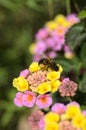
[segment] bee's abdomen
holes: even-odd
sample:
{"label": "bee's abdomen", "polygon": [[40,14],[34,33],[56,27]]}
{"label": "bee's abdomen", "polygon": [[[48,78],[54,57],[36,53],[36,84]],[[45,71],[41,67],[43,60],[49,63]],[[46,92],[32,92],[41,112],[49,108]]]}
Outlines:
{"label": "bee's abdomen", "polygon": [[59,70],[59,68],[56,64],[55,62],[51,62],[50,66],[52,70],[57,71]]}

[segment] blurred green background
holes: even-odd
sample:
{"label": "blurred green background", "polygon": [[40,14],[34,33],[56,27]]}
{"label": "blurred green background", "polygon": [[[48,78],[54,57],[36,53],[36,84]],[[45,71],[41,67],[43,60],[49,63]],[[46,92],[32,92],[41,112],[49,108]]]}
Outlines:
{"label": "blurred green background", "polygon": [[[86,4],[85,0],[58,0],[0,0],[0,130],[18,130],[19,121],[21,120],[21,116],[25,115],[28,111],[23,108],[17,108],[13,103],[13,99],[15,95],[16,91],[12,86],[12,81],[14,77],[17,77],[20,71],[28,67],[32,60],[32,56],[29,53],[28,49],[30,44],[34,41],[35,35],[35,34],[39,28],[43,27],[46,21],[47,21],[54,18],[57,14],[61,13],[67,15],[70,11],[76,13],[77,13],[77,8],[76,1],[80,5],[80,9],[82,9],[85,3],[86,6]],[[22,128],[21,130],[27,130]]]}

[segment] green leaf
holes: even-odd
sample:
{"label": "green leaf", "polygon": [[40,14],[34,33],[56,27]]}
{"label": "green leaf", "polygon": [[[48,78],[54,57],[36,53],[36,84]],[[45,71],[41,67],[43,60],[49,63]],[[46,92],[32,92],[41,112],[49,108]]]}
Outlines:
{"label": "green leaf", "polygon": [[84,42],[82,48],[81,49],[80,56],[83,62],[86,58],[86,42]]}
{"label": "green leaf", "polygon": [[17,4],[19,3],[15,3],[10,0],[0,0],[0,5],[10,10],[11,11],[17,11],[21,6],[22,8],[21,3]]}
{"label": "green leaf", "polygon": [[86,67],[86,43],[83,43],[83,45],[81,49],[80,56],[81,61],[83,65],[83,67]]}
{"label": "green leaf", "polygon": [[1,123],[4,127],[5,126],[9,123],[13,116],[13,111],[6,111],[3,115],[3,117],[1,119]]}
{"label": "green leaf", "polygon": [[82,105],[80,106],[82,110],[86,110],[86,104],[84,105]]}
{"label": "green leaf", "polygon": [[83,10],[79,12],[78,17],[78,18],[82,19],[86,18],[86,11],[84,10]]}
{"label": "green leaf", "polygon": [[[8,82],[8,72],[7,68],[3,67],[0,67],[0,87],[3,87],[1,86],[8,84],[6,82]],[[5,82],[3,82],[3,78],[4,80]]]}
{"label": "green leaf", "polygon": [[69,45],[71,48],[72,49],[74,49],[82,43],[82,41],[86,38],[86,34],[84,31],[83,33],[84,27],[82,24],[77,24],[73,26],[72,26],[66,34],[65,41],[66,39],[65,43]]}
{"label": "green leaf", "polygon": [[44,7],[43,5],[43,1],[40,1],[41,5],[40,3],[39,5],[37,0],[28,0],[26,4],[28,7],[34,10],[40,12],[38,11],[43,11]]}
{"label": "green leaf", "polygon": [[84,93],[86,93],[86,80],[81,80],[83,81],[79,82],[79,90]]}
{"label": "green leaf", "polygon": [[[63,72],[69,72],[71,70],[76,70],[74,71],[79,72],[80,66],[81,68],[81,63],[80,63],[78,58],[76,57],[74,57],[74,58],[70,60],[71,59],[67,59],[65,58],[61,57],[56,60],[57,64],[63,65],[62,66],[63,68]],[[77,68],[76,66],[77,64]]]}

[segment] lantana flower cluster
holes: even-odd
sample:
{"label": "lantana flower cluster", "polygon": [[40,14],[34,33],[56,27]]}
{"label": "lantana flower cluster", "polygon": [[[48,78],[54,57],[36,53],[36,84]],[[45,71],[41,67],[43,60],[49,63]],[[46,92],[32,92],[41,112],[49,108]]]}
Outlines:
{"label": "lantana flower cluster", "polygon": [[80,106],[77,102],[73,101],[74,102],[69,103],[66,105],[62,103],[56,103],[53,105],[52,106],[49,112],[47,113],[46,114],[39,110],[35,112],[34,112],[29,116],[28,121],[29,124],[31,128],[31,130],[86,130],[86,110],[83,110],[83,112],[80,108]]}
{"label": "lantana flower cluster", "polygon": [[43,28],[39,29],[35,36],[35,39],[33,44],[31,44],[29,51],[30,49],[30,51],[33,55],[33,60],[35,61],[39,61],[43,56],[43,54],[45,54],[50,57],[52,58],[56,58],[59,54],[65,54],[63,55],[67,58],[72,58],[74,54],[72,50],[70,48],[65,42],[65,35],[69,29],[69,28],[75,24],[80,22],[80,20],[75,14],[71,14],[67,16],[67,17],[61,14],[59,14],[54,18],[55,19],[47,22],[46,23]]}
{"label": "lantana flower cluster", "polygon": [[51,94],[57,91],[58,90],[60,85],[61,85],[60,76],[63,69],[62,68],[59,64],[57,64],[58,68],[58,71],[55,71],[47,68],[45,69],[41,68],[41,66],[37,63],[39,62],[33,62],[29,67],[29,68],[22,71],[18,77],[13,79],[13,85],[18,91],[14,99],[15,106],[16,104],[19,108],[20,107],[24,106],[30,108],[34,106],[35,104],[40,108],[45,108],[50,107],[50,106],[52,103],[52,98]]}
{"label": "lantana flower cluster", "polygon": [[[53,64],[57,66],[55,66],[55,70],[54,71],[54,67],[49,67],[49,64],[46,68],[46,65],[40,65],[39,62],[33,62],[29,67],[29,68],[24,70],[20,72],[19,76],[13,79],[13,85],[18,91],[14,99],[14,104],[19,107],[23,107],[31,108],[35,105],[37,106],[37,110],[31,113],[28,118],[28,123],[30,127],[30,130],[86,130],[86,110],[81,110],[80,105],[75,101],[70,100],[70,103],[65,102],[65,103],[54,101],[52,97],[54,96],[51,96],[55,93],[59,93],[61,97],[65,98],[63,97],[69,98],[74,97],[77,91],[78,87],[77,83],[76,83],[68,78],[66,78],[62,79],[61,74],[61,73],[63,70],[62,66],[58,64]],[[55,97],[58,98],[58,97],[59,96]]]}
{"label": "lantana flower cluster", "polygon": [[72,97],[76,95],[76,92],[78,88],[78,84],[73,81],[72,81],[68,78],[64,78],[59,88],[59,92],[62,97]]}

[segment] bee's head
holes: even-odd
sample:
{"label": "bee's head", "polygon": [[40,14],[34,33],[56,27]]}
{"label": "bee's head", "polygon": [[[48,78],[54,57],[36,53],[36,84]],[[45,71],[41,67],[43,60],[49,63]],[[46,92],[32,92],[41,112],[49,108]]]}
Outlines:
{"label": "bee's head", "polygon": [[42,58],[44,59],[39,60],[38,64],[41,65],[39,64],[47,65],[49,62],[50,61],[46,58]]}

